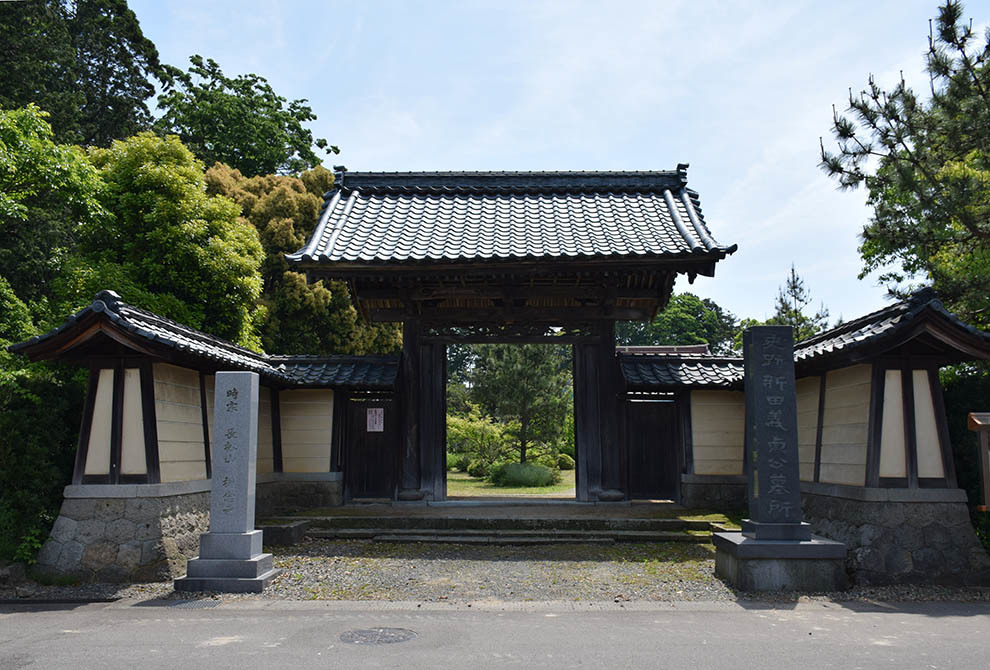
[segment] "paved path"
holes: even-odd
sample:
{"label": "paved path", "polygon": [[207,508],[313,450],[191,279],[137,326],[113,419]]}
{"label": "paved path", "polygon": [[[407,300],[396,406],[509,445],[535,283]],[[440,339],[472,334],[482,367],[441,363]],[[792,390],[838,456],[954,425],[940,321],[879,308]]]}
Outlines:
{"label": "paved path", "polygon": [[[67,668],[74,670],[155,669],[352,668],[593,668],[597,669],[668,668],[700,669],[879,668],[985,668],[990,657],[990,604],[918,603],[908,605],[809,603],[780,606],[741,603],[669,604],[645,603],[477,603],[460,605],[345,602],[323,603],[236,601],[211,609],[179,609],[162,605],[0,606],[0,669]],[[349,631],[394,627],[415,632],[415,640],[381,645],[352,645],[341,640]]]}

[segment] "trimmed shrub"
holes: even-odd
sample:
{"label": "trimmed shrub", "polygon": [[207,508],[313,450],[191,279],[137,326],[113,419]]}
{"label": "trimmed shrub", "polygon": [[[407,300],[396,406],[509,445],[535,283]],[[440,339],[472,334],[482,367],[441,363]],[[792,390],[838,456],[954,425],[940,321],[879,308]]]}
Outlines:
{"label": "trimmed shrub", "polygon": [[[504,487],[542,487],[552,485],[555,481],[555,474],[553,470],[542,465],[531,463],[509,463],[498,465],[492,469],[489,480],[497,486]],[[559,480],[559,472],[556,479]]]}
{"label": "trimmed shrub", "polygon": [[485,478],[489,473],[489,465],[479,458],[475,458],[468,463],[466,471],[471,477]]}
{"label": "trimmed shrub", "polygon": [[569,455],[565,453],[560,453],[557,458],[557,467],[561,470],[575,470],[575,460]]}

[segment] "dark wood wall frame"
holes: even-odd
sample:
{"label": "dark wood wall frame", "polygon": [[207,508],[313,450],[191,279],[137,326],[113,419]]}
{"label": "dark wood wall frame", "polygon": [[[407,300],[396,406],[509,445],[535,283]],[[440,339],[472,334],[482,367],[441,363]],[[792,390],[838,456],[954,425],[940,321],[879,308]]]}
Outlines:
{"label": "dark wood wall frame", "polygon": [[820,482],[821,465],[822,443],[824,420],[825,403],[827,386],[827,371],[823,371],[820,375],[819,391],[816,422],[816,436],[813,469],[813,482]]}
{"label": "dark wood wall frame", "polygon": [[273,456],[273,471],[277,473],[283,472],[283,460],[281,432],[280,402],[278,389],[273,387],[269,389],[270,397],[271,428]]}
{"label": "dark wood wall frame", "polygon": [[144,359],[139,367],[144,435],[147,476],[148,483],[160,483],[160,469],[159,448],[157,432],[157,422],[154,398],[154,383],[152,363]]}
{"label": "dark wood wall frame", "polygon": [[334,390],[333,395],[332,423],[331,434],[331,449],[330,472],[343,472],[344,466],[343,458],[346,451],[344,447],[346,436],[346,404],[348,400],[347,392],[340,390]]}
{"label": "dark wood wall frame", "polygon": [[207,403],[209,400],[206,393],[206,373],[201,371],[199,375],[199,381],[202,425],[203,433],[204,451],[206,478],[211,480],[212,476],[212,462],[211,439]]}
{"label": "dark wood wall frame", "polygon": [[942,457],[944,477],[944,485],[948,488],[958,488],[958,484],[954,465],[954,461],[943,392],[937,368],[929,368],[928,374],[939,442],[940,450]]}
{"label": "dark wood wall frame", "polygon": [[880,459],[880,447],[882,439],[882,429],[886,371],[882,365],[873,364],[871,376],[870,405],[868,419],[867,453],[866,464],[866,487],[878,487],[880,483],[879,469]]}
{"label": "dark wood wall frame", "polygon": [[88,455],[89,441],[92,425],[96,394],[99,381],[100,368],[95,367],[90,369],[86,390],[86,396],[78,441],[72,481],[74,485],[82,484],[83,480],[86,462]]}
{"label": "dark wood wall frame", "polygon": [[[118,359],[111,365],[104,359],[102,367],[91,369],[90,385],[93,389],[92,396],[88,393],[76,464],[77,471],[73,477],[73,482],[80,484],[122,484],[155,483],[160,479],[158,459],[157,427],[152,419],[150,435],[146,401],[148,383],[145,379],[144,367],[150,365],[146,359]],[[137,367],[140,372],[140,387],[142,411],[142,424],[145,434],[144,447],[146,459],[146,474],[121,474],[124,383],[124,370]],[[110,448],[108,474],[86,475],[84,471],[89,449],[89,440],[95,408],[95,393],[97,389],[99,374],[102,369],[113,370]],[[151,409],[153,413],[153,385]],[[86,445],[81,444],[85,436]],[[154,441],[149,445],[149,439]]]}
{"label": "dark wood wall frame", "polygon": [[680,419],[680,430],[683,456],[682,454],[683,464],[682,472],[686,474],[694,474],[693,441],[693,432],[691,410],[691,391],[675,393],[675,401],[678,407]]}
{"label": "dark wood wall frame", "polygon": [[111,482],[116,483],[121,482],[122,436],[124,385],[124,368],[119,362],[114,368],[112,400],[112,411],[110,457],[110,474]]}

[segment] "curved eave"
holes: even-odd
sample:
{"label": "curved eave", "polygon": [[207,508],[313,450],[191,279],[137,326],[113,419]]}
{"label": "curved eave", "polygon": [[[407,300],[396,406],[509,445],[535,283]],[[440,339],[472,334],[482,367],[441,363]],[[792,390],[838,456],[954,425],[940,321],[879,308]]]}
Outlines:
{"label": "curved eave", "polygon": [[923,341],[936,350],[929,356],[941,366],[977,360],[990,360],[990,335],[960,321],[953,315],[942,308],[940,303],[934,301],[902,316],[900,321],[886,332],[867,338],[860,342],[853,342],[839,348],[801,357],[800,350],[796,351],[796,368],[799,373],[810,372],[844,363],[853,364],[884,356],[898,356],[901,350],[916,341]]}
{"label": "curved eave", "polygon": [[464,270],[481,272],[492,270],[503,272],[535,266],[568,269],[584,266],[599,269],[644,269],[644,265],[657,269],[667,268],[679,272],[693,272],[707,276],[713,276],[715,263],[734,253],[739,246],[734,245],[727,247],[717,247],[710,250],[697,249],[693,251],[674,254],[601,255],[519,256],[505,256],[407,259],[400,261],[388,259],[331,259],[325,256],[302,253],[284,255],[286,260],[300,270],[323,276],[347,278],[370,273],[393,272],[397,274],[414,274],[425,271]]}

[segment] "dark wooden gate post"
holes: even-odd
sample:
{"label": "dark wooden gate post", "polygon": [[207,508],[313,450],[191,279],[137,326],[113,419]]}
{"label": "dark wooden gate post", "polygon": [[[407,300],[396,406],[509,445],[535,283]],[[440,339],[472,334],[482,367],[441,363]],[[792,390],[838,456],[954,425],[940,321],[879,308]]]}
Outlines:
{"label": "dark wooden gate post", "polygon": [[602,490],[599,494],[599,500],[612,501],[624,499],[626,486],[624,449],[619,440],[618,421],[618,388],[619,382],[615,348],[615,322],[610,320],[601,322],[598,329],[599,339],[597,355],[599,362],[599,383],[598,387],[600,424],[600,438],[602,466]]}
{"label": "dark wooden gate post", "polygon": [[403,322],[403,344],[401,366],[402,381],[401,386],[402,426],[401,433],[400,482],[398,496],[399,500],[416,500],[423,497],[421,486],[419,429],[420,415],[419,393],[420,389],[420,345],[421,325],[418,320],[408,319]]}
{"label": "dark wooden gate post", "polygon": [[419,448],[421,480],[420,485],[424,498],[435,500],[445,500],[446,482],[445,453],[446,413],[445,365],[446,361],[446,345],[440,342],[420,343],[419,350],[419,388],[415,401],[418,406],[419,432]]}

